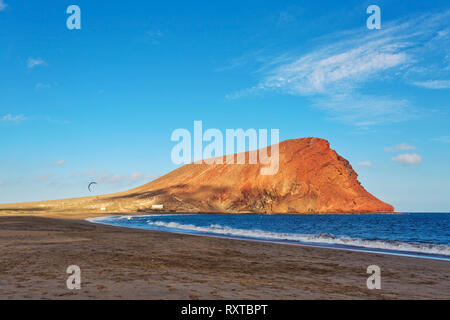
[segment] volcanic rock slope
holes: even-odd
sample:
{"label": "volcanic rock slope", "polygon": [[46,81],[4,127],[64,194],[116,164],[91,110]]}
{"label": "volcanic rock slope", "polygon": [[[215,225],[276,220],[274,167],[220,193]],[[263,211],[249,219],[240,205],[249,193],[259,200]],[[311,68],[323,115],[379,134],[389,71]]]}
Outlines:
{"label": "volcanic rock slope", "polygon": [[[118,194],[115,198],[131,198],[152,199],[152,203],[163,203],[166,209],[205,212],[227,212],[234,213],[245,212],[268,213],[355,213],[378,212],[393,212],[394,208],[378,199],[366,191],[357,180],[358,176],[348,161],[331,149],[328,140],[316,138],[305,138],[284,141],[279,144],[279,171],[273,175],[260,175],[260,169],[266,165],[256,164],[192,164],[186,165],[154,181],[123,194]],[[245,158],[248,160],[248,151]]]}

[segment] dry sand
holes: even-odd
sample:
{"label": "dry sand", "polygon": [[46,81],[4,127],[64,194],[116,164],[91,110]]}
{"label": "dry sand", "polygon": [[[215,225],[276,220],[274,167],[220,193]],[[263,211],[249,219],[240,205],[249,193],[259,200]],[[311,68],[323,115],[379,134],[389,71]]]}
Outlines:
{"label": "dry sand", "polygon": [[[69,220],[39,217],[1,216],[0,221],[0,299],[450,299],[450,262],[317,248],[173,234],[98,225],[81,220]],[[66,288],[66,267],[74,264],[81,267],[82,289],[71,291]],[[375,264],[381,267],[382,290],[368,290],[366,286],[366,267]],[[73,215],[79,219],[84,215]]]}

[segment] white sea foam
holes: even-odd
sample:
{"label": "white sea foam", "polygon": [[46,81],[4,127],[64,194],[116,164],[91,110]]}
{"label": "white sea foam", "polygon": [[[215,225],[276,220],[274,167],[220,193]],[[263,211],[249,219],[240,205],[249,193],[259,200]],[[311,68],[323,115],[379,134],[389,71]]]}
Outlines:
{"label": "white sea foam", "polygon": [[313,235],[303,234],[281,233],[258,230],[237,229],[215,224],[205,227],[196,226],[191,224],[180,224],[175,222],[147,221],[148,225],[156,227],[161,227],[173,229],[181,231],[186,231],[198,233],[205,233],[226,236],[243,237],[257,239],[280,241],[288,241],[299,242],[309,244],[336,245],[348,246],[382,250],[388,250],[426,254],[450,256],[450,246],[446,245],[438,244],[409,243],[397,241],[373,240],[367,240],[355,238],[343,237],[337,237],[327,234],[319,234]]}

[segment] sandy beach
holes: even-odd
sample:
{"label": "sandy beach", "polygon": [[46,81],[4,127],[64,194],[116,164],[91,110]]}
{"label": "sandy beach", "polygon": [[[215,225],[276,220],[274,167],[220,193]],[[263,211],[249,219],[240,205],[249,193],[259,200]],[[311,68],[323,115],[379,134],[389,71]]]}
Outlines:
{"label": "sandy beach", "polygon": [[[173,234],[169,233],[130,229],[93,224],[87,221],[25,216],[0,217],[0,299],[450,299],[450,262],[317,248]],[[373,264],[381,266],[382,290],[368,290],[366,286],[366,267]],[[81,267],[82,290],[67,290],[66,285],[66,268],[70,265],[77,265]]]}

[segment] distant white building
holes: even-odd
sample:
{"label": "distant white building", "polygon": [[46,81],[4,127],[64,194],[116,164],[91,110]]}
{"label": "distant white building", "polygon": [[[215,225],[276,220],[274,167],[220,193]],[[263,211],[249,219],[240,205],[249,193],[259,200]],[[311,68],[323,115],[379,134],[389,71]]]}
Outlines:
{"label": "distant white building", "polygon": [[157,205],[152,205],[151,208],[153,210],[162,210],[164,209],[164,205],[162,204],[155,204]]}

